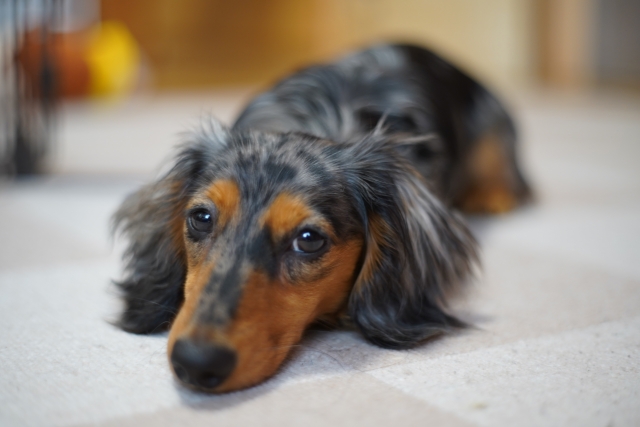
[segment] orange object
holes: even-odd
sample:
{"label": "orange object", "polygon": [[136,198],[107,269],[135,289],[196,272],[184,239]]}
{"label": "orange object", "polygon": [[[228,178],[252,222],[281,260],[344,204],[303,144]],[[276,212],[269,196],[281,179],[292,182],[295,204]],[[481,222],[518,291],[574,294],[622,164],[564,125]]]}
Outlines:
{"label": "orange object", "polygon": [[[90,81],[90,71],[84,55],[85,37],[84,33],[51,34],[48,38],[43,38],[40,30],[35,30],[26,34],[23,44],[18,53],[18,60],[25,75],[38,95],[41,85],[45,61],[50,65],[53,76],[54,96],[59,97],[74,97],[83,96],[88,93]],[[42,43],[44,39],[46,44]]]}
{"label": "orange object", "polygon": [[132,89],[136,83],[140,66],[140,55],[137,43],[124,25],[116,22],[105,22],[89,29],[77,32],[52,34],[48,37],[42,37],[42,30],[35,30],[27,34],[18,53],[18,60],[24,73],[37,95],[40,91],[46,66],[50,67],[53,78],[53,96],[66,98],[93,95],[98,96],[117,95],[126,93]]}

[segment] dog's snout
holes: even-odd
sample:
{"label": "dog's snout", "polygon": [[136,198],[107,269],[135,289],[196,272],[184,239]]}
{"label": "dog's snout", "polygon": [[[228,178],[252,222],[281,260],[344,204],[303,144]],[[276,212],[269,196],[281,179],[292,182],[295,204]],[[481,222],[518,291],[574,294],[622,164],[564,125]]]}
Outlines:
{"label": "dog's snout", "polygon": [[213,389],[222,383],[231,373],[235,367],[237,359],[235,352],[228,348],[217,345],[206,343],[200,343],[185,339],[179,339],[174,346],[171,355],[171,361],[174,370],[178,378],[183,382],[190,385],[205,389]]}

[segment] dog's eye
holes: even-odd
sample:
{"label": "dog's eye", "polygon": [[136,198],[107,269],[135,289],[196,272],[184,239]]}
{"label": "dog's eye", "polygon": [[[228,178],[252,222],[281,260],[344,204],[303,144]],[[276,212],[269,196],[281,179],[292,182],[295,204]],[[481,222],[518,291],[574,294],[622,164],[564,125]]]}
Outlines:
{"label": "dog's eye", "polygon": [[213,226],[213,219],[211,214],[208,210],[200,209],[190,213],[187,220],[189,228],[194,231],[198,233],[208,233],[212,230]]}
{"label": "dog's eye", "polygon": [[313,253],[317,252],[323,248],[326,244],[326,240],[323,236],[316,232],[311,230],[303,230],[293,241],[292,246],[294,251],[300,253]]}

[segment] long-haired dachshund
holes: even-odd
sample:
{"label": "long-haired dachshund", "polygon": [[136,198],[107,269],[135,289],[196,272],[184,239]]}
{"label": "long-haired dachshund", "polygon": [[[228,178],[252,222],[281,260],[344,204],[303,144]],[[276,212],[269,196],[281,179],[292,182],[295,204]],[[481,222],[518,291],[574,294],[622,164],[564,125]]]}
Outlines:
{"label": "long-haired dachshund", "polygon": [[308,68],[287,78],[253,100],[230,129],[212,121],[183,146],[170,172],[127,198],[113,218],[116,226],[129,238],[124,281],[119,282],[126,306],[119,325],[128,332],[152,333],[170,326],[168,345],[170,363],[179,381],[193,388],[213,392],[236,390],[261,382],[275,373],[308,326],[316,322],[339,324],[348,320],[368,341],[386,348],[406,348],[463,324],[447,312],[447,300],[466,279],[476,259],[476,243],[454,207],[473,212],[505,212],[525,200],[530,192],[516,164],[514,124],[498,100],[476,81],[432,52],[411,45],[382,45],[353,54],[333,64]]}

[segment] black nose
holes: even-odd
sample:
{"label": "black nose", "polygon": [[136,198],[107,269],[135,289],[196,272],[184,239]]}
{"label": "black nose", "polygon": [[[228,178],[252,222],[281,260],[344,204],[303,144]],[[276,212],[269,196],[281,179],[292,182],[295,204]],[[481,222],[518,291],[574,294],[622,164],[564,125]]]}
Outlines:
{"label": "black nose", "polygon": [[230,375],[234,368],[236,363],[236,353],[228,348],[206,343],[200,343],[185,339],[181,339],[176,341],[171,354],[171,363],[176,374],[181,381],[187,384],[206,389],[210,389],[214,388],[220,384]]}

